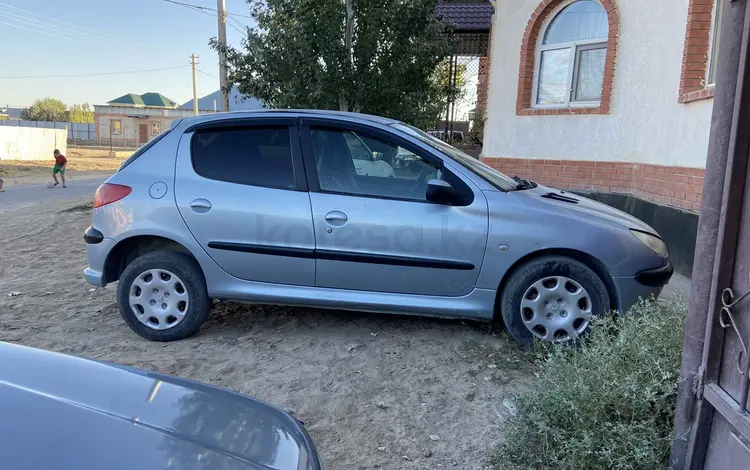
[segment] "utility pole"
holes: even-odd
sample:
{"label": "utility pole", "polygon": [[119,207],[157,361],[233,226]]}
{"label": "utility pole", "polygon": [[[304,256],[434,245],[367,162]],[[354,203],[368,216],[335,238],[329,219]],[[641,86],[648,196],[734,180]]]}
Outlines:
{"label": "utility pole", "polygon": [[197,85],[197,66],[199,57],[195,54],[191,54],[190,58],[192,67],[193,93],[193,104],[194,114],[197,115],[199,114],[198,106]]}
{"label": "utility pole", "polygon": [[226,21],[227,15],[226,11],[225,0],[217,0],[218,30],[219,54],[219,73],[220,85],[222,96],[222,111],[229,111],[229,90],[227,82],[227,68],[225,51],[227,46],[226,35]]}

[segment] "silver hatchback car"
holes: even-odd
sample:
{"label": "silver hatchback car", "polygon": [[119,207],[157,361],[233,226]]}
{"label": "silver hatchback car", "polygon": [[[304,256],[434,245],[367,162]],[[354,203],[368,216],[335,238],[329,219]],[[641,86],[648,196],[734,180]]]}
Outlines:
{"label": "silver hatchback car", "polygon": [[196,332],[209,316],[213,298],[241,301],[485,320],[501,319],[517,341],[568,341],[586,332],[593,315],[629,308],[639,297],[657,295],[673,274],[665,244],[651,227],[629,215],[583,197],[509,177],[414,127],[382,117],[325,111],[272,110],[208,115],[182,119],[136,152],[96,192],[92,226],[85,231],[89,264],[84,275],[92,285],[102,286],[119,280],[117,299],[123,319],[139,336],[156,341],[178,340]]}

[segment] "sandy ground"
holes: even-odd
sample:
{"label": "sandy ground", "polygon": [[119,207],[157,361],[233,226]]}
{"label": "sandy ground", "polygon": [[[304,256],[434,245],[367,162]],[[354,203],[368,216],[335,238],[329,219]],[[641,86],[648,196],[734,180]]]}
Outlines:
{"label": "sandy ground", "polygon": [[[82,232],[90,223],[89,198],[5,213],[0,220],[0,340],[86,357],[125,364],[198,380],[261,398],[296,414],[306,425],[330,469],[482,469],[485,457],[501,437],[502,424],[508,415],[502,400],[523,391],[533,376],[530,356],[517,348],[504,332],[489,334],[487,325],[456,321],[295,308],[268,307],[222,302],[215,305],[211,318],[196,336],[179,342],[163,344],[142,340],[127,328],[118,315],[114,298],[116,285],[94,290],[83,280],[82,271],[86,264]],[[74,211],[61,211],[82,205]]]}

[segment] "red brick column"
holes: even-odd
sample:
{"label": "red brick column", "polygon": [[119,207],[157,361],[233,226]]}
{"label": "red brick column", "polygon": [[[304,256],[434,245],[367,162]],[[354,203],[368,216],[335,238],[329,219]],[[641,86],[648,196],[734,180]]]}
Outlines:
{"label": "red brick column", "polygon": [[679,102],[684,103],[713,97],[715,88],[707,86],[706,81],[708,68],[711,27],[715,0],[690,0],[688,14],[679,93]]}

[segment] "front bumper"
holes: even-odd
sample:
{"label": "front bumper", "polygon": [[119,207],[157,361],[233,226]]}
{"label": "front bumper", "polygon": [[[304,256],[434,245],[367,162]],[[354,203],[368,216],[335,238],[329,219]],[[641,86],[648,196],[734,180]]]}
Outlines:
{"label": "front bumper", "polygon": [[637,281],[645,286],[652,287],[662,287],[668,284],[674,272],[674,268],[671,262],[667,261],[666,265],[658,268],[643,270],[636,274],[635,279]]}
{"label": "front bumper", "polygon": [[665,265],[660,267],[641,271],[634,276],[618,278],[613,278],[619,295],[619,312],[626,312],[641,298],[645,299],[656,298],[660,295],[664,287],[669,281],[673,275],[674,269],[671,263],[668,260]]}

